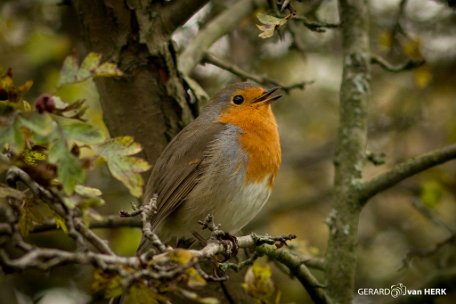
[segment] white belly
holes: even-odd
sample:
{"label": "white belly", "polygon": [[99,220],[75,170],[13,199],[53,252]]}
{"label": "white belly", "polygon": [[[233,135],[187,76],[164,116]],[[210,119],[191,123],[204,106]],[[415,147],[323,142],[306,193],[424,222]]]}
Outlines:
{"label": "white belly", "polygon": [[213,215],[215,224],[221,224],[221,229],[232,234],[236,233],[249,223],[261,210],[264,206],[268,199],[271,191],[268,185],[270,176],[266,176],[263,181],[246,185],[242,182],[244,186],[240,186],[241,183],[232,183],[237,185],[232,185],[226,188],[226,184],[221,188],[214,184],[211,188],[199,187],[190,195],[188,200],[183,203],[175,212],[165,219],[157,229],[159,236],[165,241],[170,242],[180,238],[188,238],[192,237],[192,232],[196,232],[207,237],[208,233],[201,230],[201,225],[197,224],[199,220],[204,220],[208,214]]}

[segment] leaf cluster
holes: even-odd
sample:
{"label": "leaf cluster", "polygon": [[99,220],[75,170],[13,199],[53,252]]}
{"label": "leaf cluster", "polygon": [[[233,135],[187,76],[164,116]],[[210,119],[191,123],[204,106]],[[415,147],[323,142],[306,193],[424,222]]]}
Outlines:
{"label": "leaf cluster", "polygon": [[[31,103],[24,98],[33,84],[32,80],[16,86],[13,79],[13,70],[4,71],[0,71],[0,145],[1,153],[0,170],[5,171],[12,166],[19,167],[29,174],[36,182],[60,195],[68,208],[80,208],[84,219],[87,220],[89,207],[96,206],[104,203],[100,190],[84,185],[87,173],[97,164],[105,162],[113,176],[123,183],[134,197],[141,197],[144,182],[140,173],[150,169],[147,162],[133,155],[139,153],[143,148],[130,137],[107,138],[100,129],[85,118],[87,108],[85,100],[68,101],[55,94],[42,94]],[[76,56],[70,56],[65,60],[58,83],[58,87],[70,86],[75,83],[98,77],[119,77],[123,73],[112,63],[101,63],[101,54],[89,53],[79,66]],[[23,198],[22,203],[23,210],[19,224],[22,234],[26,235],[34,224],[42,223],[50,217],[66,232],[65,222],[52,212],[37,212],[35,204]],[[2,197],[10,196],[11,189],[0,185]]]}

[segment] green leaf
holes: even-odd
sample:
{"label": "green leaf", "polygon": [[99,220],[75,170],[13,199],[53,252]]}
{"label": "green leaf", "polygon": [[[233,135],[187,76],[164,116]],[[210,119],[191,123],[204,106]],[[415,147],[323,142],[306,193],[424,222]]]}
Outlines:
{"label": "green leaf", "polygon": [[77,81],[78,67],[78,63],[76,57],[73,55],[69,55],[71,56],[66,57],[60,75],[57,86],[60,87],[66,84],[72,83]]}
{"label": "green leaf", "polygon": [[99,66],[101,59],[101,54],[90,52],[85,58],[82,63],[77,75],[78,79],[82,79],[91,77],[92,74],[95,69]]}
{"label": "green leaf", "polygon": [[57,172],[58,178],[63,185],[63,189],[66,194],[72,194],[77,184],[84,182],[85,175],[80,162],[79,159],[72,155],[67,146],[65,141],[61,138],[58,138],[51,146],[49,152],[48,158],[49,162],[53,163],[57,165]]}
{"label": "green leaf", "polygon": [[102,193],[99,189],[85,186],[81,185],[77,185],[75,189],[75,193],[82,197],[80,204],[80,206],[85,206],[89,207],[94,206],[99,206],[105,204],[104,200],[100,197]]}
{"label": "green leaf", "polygon": [[432,180],[428,180],[430,181],[425,181],[422,185],[420,196],[420,198],[422,202],[426,207],[431,208],[431,209],[436,207],[443,197],[444,191],[443,187],[441,186],[439,182]]}
{"label": "green leaf", "polygon": [[22,125],[33,132],[41,136],[46,136],[50,134],[53,128],[53,121],[51,116],[47,113],[28,112],[30,113],[23,113],[19,118]]}
{"label": "green leaf", "polygon": [[73,119],[59,119],[59,125],[60,125],[65,138],[68,139],[88,144],[98,144],[103,142],[105,138],[101,132],[97,128],[93,126],[88,123],[80,121]]}
{"label": "green leaf", "polygon": [[102,193],[99,189],[85,186],[81,185],[77,185],[75,188],[75,192],[80,195],[82,196],[91,197],[97,197],[102,195]]}
{"label": "green leaf", "polygon": [[10,149],[12,149],[16,154],[20,154],[21,153],[25,146],[25,141],[24,136],[20,128],[19,120],[15,120],[14,122],[7,127],[2,130],[0,128],[0,148],[4,146],[6,144],[8,144]]}
{"label": "green leaf", "polygon": [[141,151],[141,146],[133,141],[132,137],[118,137],[100,145],[94,146],[94,149],[96,153],[106,160],[109,169],[112,175],[123,183],[129,190],[133,196],[138,197],[142,195],[142,189],[144,182],[142,177],[139,173],[149,170],[150,166],[147,162],[139,158],[130,156],[129,155],[135,154]]}

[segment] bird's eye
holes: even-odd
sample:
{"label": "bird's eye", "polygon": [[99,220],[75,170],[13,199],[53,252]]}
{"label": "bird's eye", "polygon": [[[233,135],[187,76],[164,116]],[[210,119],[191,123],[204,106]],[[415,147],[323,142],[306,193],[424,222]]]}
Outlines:
{"label": "bird's eye", "polygon": [[244,101],[244,100],[243,96],[239,95],[237,95],[233,97],[233,103],[237,105],[241,105]]}

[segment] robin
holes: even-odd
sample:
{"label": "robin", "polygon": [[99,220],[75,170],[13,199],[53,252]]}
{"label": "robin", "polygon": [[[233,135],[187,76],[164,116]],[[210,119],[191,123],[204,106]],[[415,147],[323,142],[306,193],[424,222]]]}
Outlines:
{"label": "robin", "polygon": [[[271,103],[282,96],[274,94],[277,88],[267,90],[253,83],[243,82],[231,85],[218,92],[201,112],[200,116],[189,124],[170,142],[156,162],[145,189],[144,202],[148,202],[156,194],[157,200],[155,208],[156,212],[152,220],[152,228],[164,242],[169,243],[191,238],[194,231],[202,230],[198,222],[211,214],[224,231],[235,234],[255,217],[267,201],[281,162],[281,149],[276,121],[271,108]],[[150,247],[144,238],[137,252],[141,252]]]}

